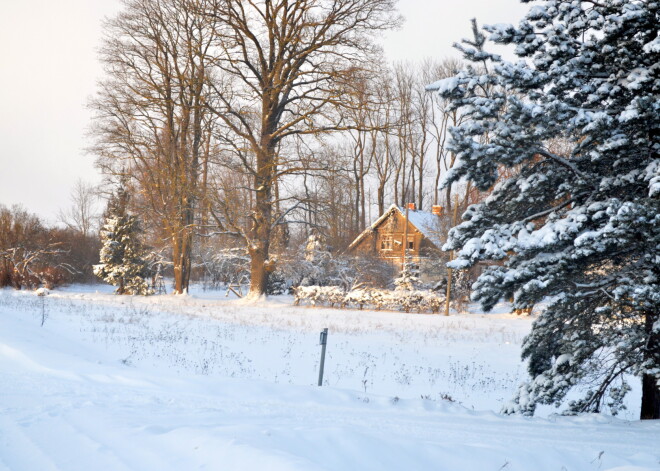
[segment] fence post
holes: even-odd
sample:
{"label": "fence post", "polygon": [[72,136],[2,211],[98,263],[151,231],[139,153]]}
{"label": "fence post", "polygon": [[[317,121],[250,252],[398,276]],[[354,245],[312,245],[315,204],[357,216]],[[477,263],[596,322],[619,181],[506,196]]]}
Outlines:
{"label": "fence post", "polygon": [[324,328],[324,329],[320,334],[320,345],[322,346],[320,366],[319,373],[318,386],[322,386],[324,370],[324,366],[326,350],[327,341],[328,333],[328,328]]}

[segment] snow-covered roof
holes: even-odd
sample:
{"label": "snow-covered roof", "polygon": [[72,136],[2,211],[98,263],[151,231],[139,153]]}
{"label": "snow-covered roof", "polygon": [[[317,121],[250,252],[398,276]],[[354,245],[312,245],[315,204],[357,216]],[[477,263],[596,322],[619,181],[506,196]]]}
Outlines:
{"label": "snow-covered roof", "polygon": [[[439,225],[439,217],[431,212],[418,210],[408,210],[408,221],[428,240],[439,248],[442,246],[443,242],[440,236]],[[366,236],[374,231],[393,211],[397,211],[405,218],[406,213],[404,208],[399,207],[393,204],[376,220],[360,234],[356,238],[349,246],[347,250],[350,250],[359,244]]]}
{"label": "snow-covered roof", "polygon": [[[440,237],[439,216],[427,211],[415,210],[409,210],[408,217],[409,222],[414,226],[428,239],[439,248],[444,244]],[[401,208],[396,208],[405,216],[405,211]]]}

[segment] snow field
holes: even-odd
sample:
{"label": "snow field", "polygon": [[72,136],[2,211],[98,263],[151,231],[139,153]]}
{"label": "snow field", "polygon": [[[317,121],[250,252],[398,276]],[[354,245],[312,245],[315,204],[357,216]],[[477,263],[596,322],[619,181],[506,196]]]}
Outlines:
{"label": "snow field", "polygon": [[[327,326],[330,330],[324,385],[402,397],[452,398],[471,408],[499,410],[501,403],[512,395],[524,374],[519,358],[518,346],[529,327],[529,319],[493,319],[485,324],[466,317],[421,315],[403,316],[399,313],[291,307],[281,301],[247,308],[235,302],[219,302],[205,299],[166,297],[140,298],[87,294],[62,297],[57,293],[47,298],[47,309],[78,324],[84,341],[103,345],[115,354],[118,360],[129,366],[142,365],[192,373],[265,380],[278,383],[316,385],[320,352],[317,333]],[[39,313],[41,301],[27,298],[22,308]]]}
{"label": "snow field", "polygon": [[[601,416],[533,418],[503,417],[495,413],[525,375],[519,359],[519,345],[530,326],[530,320],[506,315],[443,316],[291,307],[289,297],[247,306],[238,301],[220,301],[203,293],[185,297],[157,296],[148,298],[116,297],[109,294],[84,292],[77,287],[69,291],[51,293],[44,301],[48,317],[41,329],[41,299],[28,292],[0,291],[0,371],[4,385],[0,394],[0,470],[62,469],[129,470],[205,469],[232,470],[372,470],[424,469],[445,470],[607,470],[660,469],[660,425]],[[315,387],[320,351],[317,334],[324,326],[330,329],[324,388]]]}

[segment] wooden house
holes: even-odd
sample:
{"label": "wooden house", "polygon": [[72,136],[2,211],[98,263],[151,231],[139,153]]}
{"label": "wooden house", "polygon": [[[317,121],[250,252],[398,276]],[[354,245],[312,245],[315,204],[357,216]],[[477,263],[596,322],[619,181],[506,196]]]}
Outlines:
{"label": "wooden house", "polygon": [[[356,255],[360,254],[374,256],[387,260],[399,267],[403,266],[404,256],[410,257],[412,261],[418,264],[425,259],[440,257],[440,249],[444,242],[446,231],[446,220],[441,206],[433,206],[432,212],[416,210],[414,204],[410,204],[407,211],[403,208],[393,205],[388,209],[350,244],[347,251]],[[406,211],[408,215],[406,221]]]}

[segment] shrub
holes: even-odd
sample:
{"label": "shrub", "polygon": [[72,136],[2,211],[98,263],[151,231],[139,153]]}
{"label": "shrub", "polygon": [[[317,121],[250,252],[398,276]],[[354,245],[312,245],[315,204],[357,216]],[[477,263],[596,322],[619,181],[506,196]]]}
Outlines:
{"label": "shrub", "polygon": [[320,304],[333,306],[336,305],[343,305],[345,296],[344,292],[341,288],[330,286],[326,287],[316,286],[300,286],[295,288],[294,289],[294,304],[298,305],[303,301],[307,301],[312,305]]}
{"label": "shrub", "polygon": [[202,271],[202,280],[206,289],[218,289],[221,285],[238,284],[249,281],[250,271],[250,258],[245,248],[229,248],[219,249],[211,248],[198,257],[197,268]]}
{"label": "shrub", "polygon": [[299,286],[294,289],[294,305],[299,305],[305,302],[313,306],[320,305],[348,307],[356,307],[361,310],[366,307],[377,309],[396,310],[406,312],[426,312],[437,313],[444,302],[444,297],[429,291],[394,291],[371,288],[359,288],[344,292],[340,287],[334,286],[323,287],[319,286]]}
{"label": "shrub", "polygon": [[36,216],[29,213],[20,206],[15,206],[10,209],[0,205],[0,286],[11,286],[17,289],[25,288],[32,289],[42,286],[53,288],[71,281],[90,281],[91,267],[98,259],[98,239],[70,229],[49,228]]}

